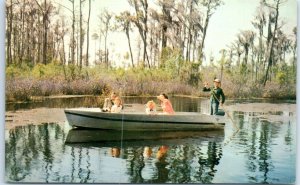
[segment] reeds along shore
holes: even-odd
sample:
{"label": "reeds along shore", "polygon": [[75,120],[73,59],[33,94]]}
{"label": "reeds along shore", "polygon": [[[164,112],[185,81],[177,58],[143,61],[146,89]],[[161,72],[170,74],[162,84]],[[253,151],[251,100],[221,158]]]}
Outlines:
{"label": "reeds along shore", "polygon": [[[121,68],[105,70],[97,67],[88,69],[84,69],[80,71],[77,69],[72,73],[69,69],[65,69],[61,66],[44,66],[44,68],[39,70],[35,68],[31,69],[13,68],[10,67],[6,69],[6,102],[23,101],[31,101],[34,96],[70,95],[106,95],[111,91],[117,91],[123,95],[146,96],[156,95],[162,92],[172,95],[180,95],[209,96],[209,94],[202,91],[202,85],[204,81],[210,82],[213,78],[219,75],[217,70],[206,69],[202,69],[197,78],[191,84],[191,79],[188,78],[190,74],[175,74],[169,71],[161,69],[132,69],[126,70]],[[288,99],[296,99],[296,85],[290,81],[283,83],[275,79],[264,86],[253,80],[246,78],[242,75],[237,75],[232,72],[223,73],[222,82],[222,86],[227,98],[265,98]]]}

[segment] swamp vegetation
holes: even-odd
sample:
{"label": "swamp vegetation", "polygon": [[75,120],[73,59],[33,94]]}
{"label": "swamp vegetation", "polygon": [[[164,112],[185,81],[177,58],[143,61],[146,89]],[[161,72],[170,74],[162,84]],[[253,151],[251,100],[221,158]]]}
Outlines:
{"label": "swamp vegetation", "polygon": [[[98,2],[89,0],[79,1],[71,0],[60,4],[54,1],[48,0],[22,1],[6,0],[6,101],[30,101],[36,96],[67,95],[105,95],[111,90],[116,91],[123,95],[156,95],[162,92],[173,95],[183,95],[206,96],[201,90],[204,81],[212,82],[214,78],[220,78],[227,97],[242,98],[296,98],[296,37],[297,33],[296,26],[288,33],[280,15],[280,8],[287,2],[283,0],[271,0],[258,2],[256,12],[253,12],[252,29],[238,31],[235,39],[219,52],[219,56],[213,56],[204,52],[207,31],[211,18],[225,2],[221,0],[156,0],[155,5],[147,0],[128,0],[128,10],[118,13],[106,9],[101,11],[97,19],[91,19],[91,6]],[[128,50],[124,54],[116,53],[115,46],[108,43],[115,33],[124,33],[124,37],[128,43]],[[90,26],[99,24],[93,32]]]}

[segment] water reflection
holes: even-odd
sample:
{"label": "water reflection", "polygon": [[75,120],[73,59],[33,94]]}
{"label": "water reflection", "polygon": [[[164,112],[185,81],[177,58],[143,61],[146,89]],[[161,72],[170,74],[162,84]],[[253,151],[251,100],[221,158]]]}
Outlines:
{"label": "water reflection", "polygon": [[[17,127],[9,132],[9,136],[6,142],[6,180],[9,182],[71,182],[75,183],[108,182],[155,183],[174,182],[202,182],[203,178],[207,182],[213,178],[214,166],[218,165],[221,155],[222,142],[224,138],[224,132],[215,132],[215,138],[204,134],[193,135],[192,137],[182,137],[181,133],[173,139],[143,140],[119,140],[113,141],[107,140],[103,142],[73,143],[65,144],[66,134],[65,129],[56,124],[47,123],[40,125],[33,125],[21,127]],[[99,173],[107,168],[110,164],[112,169],[110,174],[105,173],[106,177]],[[202,179],[196,177],[201,173]],[[114,177],[120,176],[120,180]],[[203,173],[204,171],[212,173]]]}
{"label": "water reflection", "polygon": [[114,147],[112,148],[111,149],[111,156],[114,157],[120,157],[120,148]]}
{"label": "water reflection", "polygon": [[[274,121],[269,121],[265,118],[266,114],[251,112],[234,112],[235,121],[239,124],[240,131],[232,142],[232,144],[239,150],[235,151],[245,156],[246,169],[246,176],[248,180],[244,182],[259,183],[282,182],[292,182],[291,179],[295,179],[295,164],[289,161],[290,157],[294,162],[295,158],[295,142],[286,142],[286,138],[290,139],[295,137],[296,131],[291,132],[291,127],[295,128],[295,124],[291,124],[291,120],[295,123],[293,113],[273,112],[272,115],[277,116],[288,115],[287,119],[274,119]],[[280,162],[288,163],[283,168]],[[290,170],[286,170],[287,166],[289,166]],[[278,154],[283,154],[278,157]],[[288,146],[287,149],[284,145]]]}
{"label": "water reflection", "polygon": [[[207,139],[212,138],[216,140],[221,140],[224,136],[224,130],[200,131],[167,131],[169,130],[163,131],[133,131],[105,130],[77,128],[68,131],[68,133],[65,141],[67,144],[74,143],[83,143],[92,144],[96,142],[100,142],[104,145],[112,145],[115,143],[122,143],[125,147],[128,141],[133,141],[137,142],[140,140],[144,140],[146,144],[147,142],[163,143],[165,141],[161,139],[174,139],[195,138],[193,139],[201,138],[205,138]],[[180,142],[180,140],[177,141]],[[134,142],[129,143],[130,144]]]}
{"label": "water reflection", "polygon": [[[65,183],[285,183],[295,183],[296,139],[296,126],[295,113],[289,110],[265,113],[257,112],[244,112],[240,111],[230,112],[234,121],[241,130],[233,135],[233,125],[226,124],[225,131],[207,132],[130,132],[98,131],[71,129],[66,125],[61,125],[50,123],[17,127],[5,131],[5,177],[7,182],[14,182],[43,183],[48,182]],[[176,110],[191,111],[196,111],[205,107],[198,99],[180,98],[173,103]],[[130,103],[142,103],[149,98],[132,100],[126,99]],[[74,107],[79,106],[78,101],[74,100]],[[56,108],[60,104],[54,103]],[[61,104],[62,108],[67,105]],[[71,102],[68,106],[73,106]]]}
{"label": "water reflection", "polygon": [[[14,129],[9,130],[9,139],[5,141],[6,154],[5,152],[6,162],[6,174],[8,174],[7,178],[16,181],[20,181],[24,180],[32,173],[32,169],[42,169],[45,179],[41,180],[44,182],[49,182],[49,178],[52,171],[52,165],[54,158],[54,153],[53,143],[51,143],[51,136],[55,131],[59,132],[59,135],[53,135],[58,139],[64,139],[65,134],[62,130],[61,127],[55,124],[44,124],[39,126],[29,125],[25,127],[18,127]],[[64,143],[55,143],[55,150],[59,149],[64,148]],[[36,160],[40,160],[37,165]]]}
{"label": "water reflection", "polygon": [[99,96],[88,96],[84,97],[79,97],[59,98],[46,98],[48,97],[43,98],[39,101],[32,102],[14,103],[6,103],[6,111],[12,111],[22,109],[31,109],[43,107],[54,108],[64,108],[83,107],[97,107],[100,105],[101,101]]}

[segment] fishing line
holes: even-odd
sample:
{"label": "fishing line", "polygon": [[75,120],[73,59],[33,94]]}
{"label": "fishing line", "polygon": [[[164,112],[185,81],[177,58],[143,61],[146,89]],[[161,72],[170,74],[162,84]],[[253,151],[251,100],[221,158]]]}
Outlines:
{"label": "fishing line", "polygon": [[224,105],[221,105],[221,106],[226,114],[229,118],[233,124],[234,128],[238,131],[241,130],[239,128],[232,117],[230,115],[228,111],[226,110]]}
{"label": "fishing line", "polygon": [[[124,102],[122,102],[122,111],[121,109],[122,113],[122,117],[121,121],[122,119],[121,126],[121,136],[120,140],[121,138],[120,149],[120,156],[124,155],[123,154],[123,146],[124,132]],[[121,169],[122,168],[118,168],[120,169],[120,174],[121,174]],[[122,176],[120,175],[119,174],[119,178]],[[120,183],[120,178],[119,180],[119,185]],[[124,163],[123,159],[122,162],[123,163]]]}
{"label": "fishing line", "polygon": [[221,105],[221,106],[226,114],[230,119],[233,124],[233,125],[235,129],[235,130],[232,134],[228,139],[228,140],[223,142],[223,146],[226,146],[231,140],[232,142],[232,140],[240,130],[240,129],[237,125],[234,120],[230,115],[228,111],[225,109],[224,105]]}
{"label": "fishing line", "polygon": [[[124,155],[123,154],[123,145],[124,131],[124,112],[122,109],[122,117],[121,121],[122,119],[121,124],[121,136],[120,141],[121,139],[120,146],[120,156]],[[121,178],[120,180],[121,175],[119,175],[119,185],[120,183],[120,182]],[[121,166],[119,169],[119,173],[121,174]],[[124,163],[123,159],[122,162],[123,163]]]}
{"label": "fishing line", "polygon": [[231,117],[229,113],[225,108],[225,107],[216,96],[214,92],[212,94],[214,97],[218,102],[223,109],[226,114],[227,116],[228,114],[229,119],[230,119],[233,125],[236,130],[229,139],[228,141],[224,143],[224,146],[230,142],[233,138],[240,130],[239,128],[232,117]]}
{"label": "fishing line", "polygon": [[122,118],[121,131],[121,144],[120,148],[121,146],[121,152],[123,148],[123,144],[124,130],[124,111],[122,111]]}

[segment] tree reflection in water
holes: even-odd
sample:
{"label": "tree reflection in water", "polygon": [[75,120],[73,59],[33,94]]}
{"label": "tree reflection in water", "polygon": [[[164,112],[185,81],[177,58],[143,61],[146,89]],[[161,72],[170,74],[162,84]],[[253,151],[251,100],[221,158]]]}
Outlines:
{"label": "tree reflection in water", "polygon": [[[222,155],[221,144],[222,138],[219,143],[199,139],[194,139],[192,144],[184,140],[176,140],[176,144],[172,143],[172,140],[165,140],[172,144],[164,145],[158,144],[165,141],[156,142],[152,140],[149,145],[142,141],[138,142],[126,142],[123,148],[115,147],[119,144],[110,144],[109,142],[104,145],[100,143],[89,144],[65,145],[64,141],[66,137],[66,133],[62,127],[56,124],[45,123],[41,125],[33,125],[17,127],[9,131],[6,143],[6,151],[5,155],[6,159],[6,178],[8,182],[78,182],[82,183],[99,182],[103,182],[99,172],[107,169],[103,169],[105,163],[110,163],[116,159],[121,160],[127,165],[118,167],[123,174],[124,178],[129,180],[123,182],[142,183],[161,183],[170,182],[174,183],[189,182],[211,182],[215,172],[215,165],[217,165]],[[110,145],[114,146],[109,149],[111,158],[103,158],[108,155],[102,152]],[[113,177],[111,177],[111,182],[115,182]],[[102,162],[98,159],[102,158]],[[182,141],[185,141],[183,145]]]}
{"label": "tree reflection in water", "polygon": [[[53,153],[54,148],[59,150],[59,144],[63,147],[65,146],[61,143],[55,144],[56,143],[51,143],[52,132],[51,131],[55,130],[60,133],[62,132],[61,128],[55,124],[50,124],[46,123],[41,125],[30,125],[21,127],[17,127],[9,131],[9,139],[6,143],[6,154],[5,152],[6,160],[6,174],[10,174],[7,176],[7,180],[20,181],[25,180],[28,176],[32,176],[32,172],[36,170],[44,174],[37,178],[30,177],[32,180],[32,182],[48,182],[52,181],[49,179],[52,173],[52,166],[54,158]],[[60,139],[65,134],[60,134],[55,138]]]}
{"label": "tree reflection in water", "polygon": [[[233,141],[233,145],[235,145],[246,152],[241,152],[246,154],[247,157],[246,164],[248,171],[246,174],[250,182],[257,183],[263,183],[278,182],[280,179],[277,177],[270,174],[276,170],[273,162],[273,158],[275,147],[277,144],[278,138],[282,137],[280,132],[285,129],[287,130],[284,138],[288,140],[292,137],[290,121],[289,120],[285,123],[279,122],[270,122],[263,118],[264,113],[246,112],[235,112],[236,118],[238,118],[239,126],[241,130],[236,137],[237,139]],[[290,142],[285,142],[285,144],[291,147],[292,143]],[[277,112],[273,115],[281,115],[281,112]],[[247,125],[247,128],[244,126]]]}
{"label": "tree reflection in water", "polygon": [[[216,171],[215,167],[219,162],[222,155],[221,143],[211,142],[206,142],[206,145],[178,145],[170,146],[163,145],[158,147],[154,147],[150,150],[157,152],[150,157],[143,157],[146,149],[138,148],[133,148],[129,151],[127,155],[132,155],[129,157],[127,157],[127,162],[131,165],[128,165],[128,171],[131,178],[131,182],[146,183],[175,183],[194,182],[209,183],[213,178]],[[142,175],[143,170],[148,172],[149,174],[145,173]],[[199,149],[205,151],[204,153],[199,152]],[[198,162],[197,169],[195,164],[193,163]],[[152,170],[148,169],[152,167]]]}
{"label": "tree reflection in water", "polygon": [[[273,123],[260,119],[259,113],[234,112],[233,116],[239,125],[240,131],[225,148],[223,144],[224,132],[219,133],[215,136],[194,138],[155,140],[148,141],[144,140],[123,142],[104,142],[69,144],[65,144],[67,131],[62,125],[47,123],[40,125],[32,125],[17,127],[8,131],[5,143],[5,170],[7,182],[25,182],[34,183],[55,182],[60,183],[64,182],[73,183],[199,183],[228,182],[222,181],[224,177],[221,171],[228,167],[224,161],[229,159],[237,169],[234,177],[226,177],[233,182],[240,182],[242,177],[245,182],[258,183],[291,182],[294,176],[295,148],[295,122]],[[289,179],[281,180],[281,173]],[[225,151],[238,156],[228,155]],[[112,166],[118,170],[111,170]],[[234,164],[235,160],[240,163]],[[280,163],[285,160],[284,164]]]}

